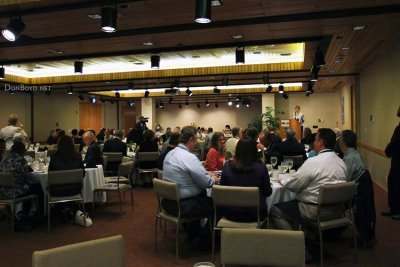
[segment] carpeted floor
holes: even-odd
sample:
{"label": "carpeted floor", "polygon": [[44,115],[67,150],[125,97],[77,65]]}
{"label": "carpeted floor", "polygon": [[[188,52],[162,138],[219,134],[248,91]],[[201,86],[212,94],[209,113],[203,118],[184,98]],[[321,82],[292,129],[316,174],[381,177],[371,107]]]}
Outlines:
{"label": "carpeted floor", "polygon": [[[120,234],[124,236],[126,247],[126,258],[127,266],[178,266],[174,261],[175,253],[175,237],[173,226],[169,224],[166,238],[160,235],[157,254],[154,250],[154,215],[156,208],[156,199],[152,188],[135,189],[134,195],[135,203],[135,210],[131,213],[128,194],[123,207],[124,213],[120,217],[118,204],[110,204],[107,210],[103,207],[96,208],[96,214],[90,213],[94,223],[91,227],[86,228],[76,225],[72,221],[66,223],[59,220],[53,220],[51,233],[46,233],[46,222],[33,231],[24,233],[19,232],[11,233],[10,228],[10,220],[0,219],[0,267],[30,267],[32,252],[83,241]],[[325,242],[325,266],[399,266],[400,258],[399,250],[400,234],[400,221],[380,216],[380,211],[386,206],[386,191],[376,186],[375,191],[376,206],[378,215],[377,219],[376,240],[370,244],[367,248],[359,247],[358,254],[358,263],[354,262],[352,255],[352,246],[351,232],[347,230],[341,239],[335,241]],[[179,266],[191,266],[200,261],[211,261],[210,251],[196,251],[184,243],[184,232],[182,235],[181,258]],[[318,250],[313,261],[309,266],[318,266]],[[219,255],[217,252],[216,261],[216,266],[219,266]]]}

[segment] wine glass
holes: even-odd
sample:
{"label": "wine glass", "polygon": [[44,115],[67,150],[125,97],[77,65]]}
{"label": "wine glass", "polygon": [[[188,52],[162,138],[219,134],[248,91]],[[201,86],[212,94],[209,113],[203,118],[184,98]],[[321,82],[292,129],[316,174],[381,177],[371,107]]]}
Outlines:
{"label": "wine glass", "polygon": [[286,161],[285,161],[281,163],[282,171],[282,173],[286,173],[288,171],[289,167]]}
{"label": "wine glass", "polygon": [[293,159],[287,159],[286,162],[289,168],[290,171],[293,167],[293,163],[294,165]]}
{"label": "wine glass", "polygon": [[270,164],[266,164],[266,166],[269,174],[270,176],[273,170],[273,166]]}
{"label": "wine glass", "polygon": [[272,156],[270,160],[271,160],[271,163],[275,169],[275,165],[276,166],[278,162],[278,158],[276,156]]}

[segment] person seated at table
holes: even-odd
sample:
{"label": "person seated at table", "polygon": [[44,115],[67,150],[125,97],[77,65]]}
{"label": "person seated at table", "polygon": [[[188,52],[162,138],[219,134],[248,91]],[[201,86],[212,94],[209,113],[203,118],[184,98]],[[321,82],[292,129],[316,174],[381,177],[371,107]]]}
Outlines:
{"label": "person seated at table", "polygon": [[317,156],[317,152],[314,149],[314,144],[316,136],[316,133],[312,133],[311,135],[308,135],[306,140],[305,143],[306,144],[310,147],[309,148],[306,154],[307,154],[307,157],[310,158],[316,156]]}
{"label": "person seated at table", "polygon": [[301,140],[302,145],[303,144],[307,144],[306,143],[308,136],[312,134],[312,132],[310,128],[306,127],[307,128],[304,128],[303,132],[303,136]]}
{"label": "person seated at table", "polygon": [[268,126],[268,130],[272,137],[272,142],[275,144],[280,144],[282,141],[274,126]]}
{"label": "person seated at table", "polygon": [[279,154],[278,163],[279,165],[282,160],[283,160],[283,156],[289,156],[302,155],[304,161],[307,160],[307,157],[304,144],[298,142],[295,136],[295,131],[291,128],[289,127],[285,129],[286,139],[286,140],[281,143],[277,146],[277,150]]}
{"label": "person seated at table", "polygon": [[[127,144],[122,141],[124,137],[123,132],[120,130],[116,130],[115,133],[115,138],[108,140],[104,143],[103,152],[121,152],[122,156],[127,156]],[[108,162],[106,168],[107,171],[117,172],[119,166],[121,162]]]}
{"label": "person seated at table", "polygon": [[215,132],[212,137],[211,140],[211,146],[207,154],[207,155],[205,163],[205,167],[207,171],[215,171],[222,170],[225,160],[225,138],[223,133],[221,132]]}
{"label": "person seated at table", "polygon": [[96,140],[99,142],[104,143],[105,139],[105,134],[106,128],[101,128],[99,132],[96,136]]}
{"label": "person seated at table", "polygon": [[33,176],[32,171],[24,157],[26,150],[25,145],[20,142],[15,142],[12,146],[9,153],[7,157],[2,160],[0,164],[0,171],[12,173],[15,179],[14,188],[0,188],[0,199],[9,199],[15,197],[21,197],[27,195],[33,194],[38,196],[39,207],[35,207],[32,203],[24,202],[23,207],[23,212],[26,213],[34,212],[38,212],[38,214],[42,214],[43,209],[44,197],[43,191],[39,181]]}
{"label": "person seated at table", "polygon": [[160,154],[158,161],[158,168],[161,170],[163,170],[163,166],[164,160],[169,151],[173,150],[179,143],[180,133],[172,133],[169,139],[169,144],[167,148],[164,152]]}
{"label": "person seated at table", "polygon": [[57,144],[58,140],[58,132],[55,130],[51,130],[50,133],[49,137],[48,137],[46,142],[48,145],[52,145]]}
{"label": "person seated at table", "polygon": [[262,151],[264,155],[263,156],[264,160],[266,163],[270,163],[270,158],[273,156],[278,156],[279,154],[277,148],[278,145],[273,142],[273,134],[271,134],[268,130],[264,130],[260,133],[259,138],[259,143],[257,144],[257,148]]}
{"label": "person seated at table", "polygon": [[13,138],[15,134],[19,133],[26,137],[27,139],[27,135],[24,129],[24,125],[20,123],[17,127],[18,117],[16,114],[10,114],[8,120],[8,125],[4,127],[0,130],[0,138],[4,139],[6,142],[6,149],[10,149],[13,144]]}
{"label": "person seated at table", "polygon": [[240,138],[242,132],[240,128],[238,127],[233,127],[232,130],[232,137],[230,138],[225,142],[226,152],[227,155],[230,155],[231,158],[235,156],[236,146]]}
{"label": "person seated at table", "polygon": [[[266,202],[266,198],[271,195],[272,190],[267,168],[259,159],[257,148],[257,143],[252,139],[246,138],[242,140],[239,140],[237,144],[234,158],[224,165],[221,175],[221,179],[220,184],[229,186],[258,187],[260,196],[260,219],[264,220],[268,212]],[[257,221],[257,211],[246,208],[224,208],[221,215],[230,220],[245,222]]]}
{"label": "person seated at table", "polygon": [[348,173],[347,177],[347,181],[355,181],[362,176],[366,169],[365,165],[359,153],[356,149],[357,145],[357,137],[356,133],[351,130],[345,130],[341,132],[340,144],[340,148],[343,153],[343,160],[347,167]]}
{"label": "person seated at table", "polygon": [[103,159],[101,154],[101,150],[99,146],[94,140],[95,140],[95,136],[93,132],[89,130],[90,131],[86,131],[83,135],[83,141],[86,146],[87,146],[87,150],[84,161],[86,169],[87,168],[97,168],[97,165],[103,165]]}
{"label": "person seated at table", "polygon": [[259,136],[259,130],[258,132],[257,128],[253,127],[251,127],[247,128],[244,132],[244,137],[247,137],[252,139],[256,141],[257,141],[257,140]]}

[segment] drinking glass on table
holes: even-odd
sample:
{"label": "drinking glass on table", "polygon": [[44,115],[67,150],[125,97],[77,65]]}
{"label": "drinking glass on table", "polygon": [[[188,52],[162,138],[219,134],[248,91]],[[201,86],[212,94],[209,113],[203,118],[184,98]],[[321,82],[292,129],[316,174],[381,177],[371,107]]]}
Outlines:
{"label": "drinking glass on table", "polygon": [[39,153],[38,154],[38,158],[40,163],[43,163],[46,157],[45,153],[41,152]]}
{"label": "drinking glass on table", "polygon": [[289,167],[286,161],[283,161],[281,164],[282,169],[282,173],[286,173],[288,171]]}
{"label": "drinking glass on table", "polygon": [[293,163],[294,165],[293,159],[287,159],[286,162],[289,168],[290,171],[293,167]]}
{"label": "drinking glass on table", "polygon": [[278,162],[278,158],[276,156],[272,156],[271,159],[271,163],[275,169],[275,165],[276,166]]}
{"label": "drinking glass on table", "polygon": [[268,175],[269,173],[270,177],[273,170],[273,166],[270,164],[266,164],[267,169],[268,171]]}

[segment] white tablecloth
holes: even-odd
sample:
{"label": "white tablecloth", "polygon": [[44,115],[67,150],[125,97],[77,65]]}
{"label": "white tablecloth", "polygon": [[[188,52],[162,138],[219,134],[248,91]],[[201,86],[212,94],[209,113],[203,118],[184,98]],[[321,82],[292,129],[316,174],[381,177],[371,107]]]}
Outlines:
{"label": "white tablecloth", "polygon": [[[103,166],[101,165],[97,165],[97,168],[86,168],[85,171],[85,176],[83,182],[83,193],[84,201],[85,203],[92,202],[93,202],[93,192],[95,188],[96,187],[104,184],[104,179]],[[37,177],[40,181],[43,191],[46,195],[48,179],[48,174],[47,170],[42,172],[39,171],[34,173],[35,177]],[[105,195],[104,193],[103,201],[105,201]],[[45,200],[45,208],[46,206],[46,198]]]}
{"label": "white tablecloth", "polygon": [[296,194],[283,187],[279,182],[271,181],[272,190],[272,194],[267,198],[267,202],[268,212],[272,206],[273,205],[277,203],[282,202],[293,200],[296,198]]}

